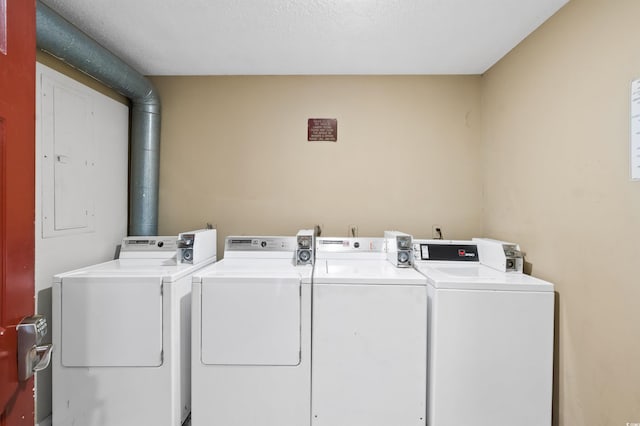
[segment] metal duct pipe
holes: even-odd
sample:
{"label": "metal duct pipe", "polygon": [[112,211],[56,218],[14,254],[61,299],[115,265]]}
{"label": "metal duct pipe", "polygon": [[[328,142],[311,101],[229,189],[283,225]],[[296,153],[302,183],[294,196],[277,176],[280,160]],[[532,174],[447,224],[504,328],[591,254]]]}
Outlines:
{"label": "metal duct pipe", "polygon": [[150,81],[48,7],[38,0],[36,6],[37,46],[43,50],[110,87],[132,101],[129,194],[129,235],[157,235],[159,163],[161,109],[159,96]]}

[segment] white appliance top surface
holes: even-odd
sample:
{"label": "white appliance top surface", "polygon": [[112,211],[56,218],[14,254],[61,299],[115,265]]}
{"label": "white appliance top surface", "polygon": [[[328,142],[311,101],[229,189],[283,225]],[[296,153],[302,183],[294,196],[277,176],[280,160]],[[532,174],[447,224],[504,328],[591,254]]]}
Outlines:
{"label": "white appliance top surface", "polygon": [[162,278],[166,282],[177,281],[185,276],[193,273],[199,269],[214,262],[216,258],[211,258],[203,262],[196,264],[177,263],[175,257],[171,259],[119,259],[78,269],[54,276],[57,281],[63,278],[70,277],[145,277],[153,276]]}
{"label": "white appliance top surface", "polygon": [[513,272],[502,272],[477,263],[446,261],[417,261],[414,266],[427,277],[429,284],[438,289],[490,290],[517,291],[528,291],[549,292],[553,291],[553,284],[525,274]]}
{"label": "white appliance top surface", "polygon": [[303,283],[310,283],[313,275],[313,265],[295,265],[293,258],[289,259],[275,258],[271,259],[265,258],[253,259],[243,258],[236,258],[228,259],[226,258],[197,272],[194,276],[194,281],[198,281],[204,278],[214,276],[233,276],[250,277],[254,278],[259,277],[281,277],[296,276],[300,277]]}
{"label": "white appliance top surface", "polygon": [[385,259],[383,260],[324,259],[316,262],[314,274],[314,284],[369,284],[392,285],[426,285],[426,279],[413,268],[398,268]]}

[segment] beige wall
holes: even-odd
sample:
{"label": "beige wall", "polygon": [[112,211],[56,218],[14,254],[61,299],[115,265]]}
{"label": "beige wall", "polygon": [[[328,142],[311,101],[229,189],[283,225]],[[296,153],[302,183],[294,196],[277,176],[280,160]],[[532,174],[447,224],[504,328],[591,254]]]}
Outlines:
{"label": "beige wall", "polygon": [[[219,227],[219,242],[228,234],[290,234],[301,228],[323,223],[325,235],[346,235],[348,225],[357,224],[361,235],[380,235],[385,228],[400,228],[419,237],[430,236],[432,224],[442,225],[446,238],[465,238],[480,234],[520,242],[535,275],[555,282],[558,294],[557,331],[556,423],[565,426],[623,425],[628,421],[640,422],[640,325],[635,308],[640,296],[640,280],[635,269],[637,243],[640,239],[640,182],[629,181],[629,82],[640,75],[639,25],[640,3],[636,0],[574,0],[482,77],[155,77],[163,102],[163,119],[160,192],[160,232],[170,234],[211,222]],[[306,143],[307,118],[338,118],[338,143]]]}
{"label": "beige wall", "polygon": [[[220,244],[226,234],[292,234],[301,228],[323,223],[323,235],[346,235],[350,223],[358,226],[360,236],[381,236],[385,229],[398,228],[420,237],[431,237],[433,223],[441,225],[447,238],[465,238],[480,234],[481,223],[480,132],[479,125],[480,77],[429,77],[407,76],[367,77],[335,76],[313,77],[159,77],[153,78],[163,101],[159,223],[160,233],[172,234],[210,222],[217,225]],[[306,141],[307,118],[338,118],[338,143],[312,143]]]}
{"label": "beige wall", "polygon": [[520,242],[535,275],[555,282],[558,296],[557,339],[556,420],[563,426],[583,426],[624,425],[628,422],[640,422],[640,275],[638,271],[640,232],[640,182],[631,182],[629,168],[629,114],[630,80],[640,77],[640,2],[636,0],[572,0],[568,5],[487,73],[482,80],[483,148],[481,160],[484,170],[484,231],[490,236]]}
{"label": "beige wall", "polygon": [[[348,224],[358,225],[360,235],[375,236],[390,228],[400,228],[419,237],[430,237],[432,224],[441,224],[448,239],[483,235],[520,242],[534,275],[556,282],[557,299],[555,423],[564,426],[624,425],[628,421],[640,422],[640,325],[635,308],[640,296],[640,280],[635,268],[637,243],[640,239],[640,182],[629,181],[629,83],[640,76],[639,26],[640,4],[637,0],[574,0],[483,76],[296,77],[155,77],[163,102],[159,232],[171,234],[211,222],[219,228],[219,244],[226,234],[290,234],[302,227],[324,224],[324,235],[346,235]],[[306,143],[307,118],[338,118],[338,143]]]}

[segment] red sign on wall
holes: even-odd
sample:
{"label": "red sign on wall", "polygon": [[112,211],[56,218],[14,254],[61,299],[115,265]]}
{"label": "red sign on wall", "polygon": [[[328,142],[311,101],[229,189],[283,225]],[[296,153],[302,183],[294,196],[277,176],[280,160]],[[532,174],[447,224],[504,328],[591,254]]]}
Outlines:
{"label": "red sign on wall", "polygon": [[321,142],[324,141],[337,142],[337,119],[311,118],[308,121],[308,141],[317,141]]}

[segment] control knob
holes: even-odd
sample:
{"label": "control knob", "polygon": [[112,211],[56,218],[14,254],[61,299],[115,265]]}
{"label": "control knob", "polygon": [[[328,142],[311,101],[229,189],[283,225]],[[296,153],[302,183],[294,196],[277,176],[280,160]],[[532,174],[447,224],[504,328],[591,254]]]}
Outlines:
{"label": "control knob", "polygon": [[311,252],[308,250],[300,250],[298,254],[298,258],[301,263],[306,263],[310,261],[311,257]]}
{"label": "control knob", "polygon": [[402,252],[398,252],[398,263],[400,264],[404,264],[408,263],[409,259],[409,253],[404,251],[400,251]]}

